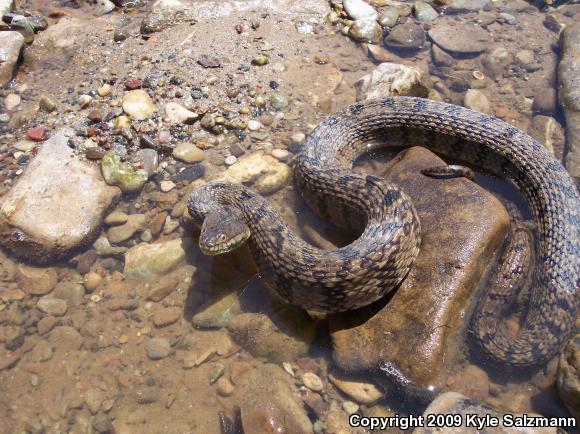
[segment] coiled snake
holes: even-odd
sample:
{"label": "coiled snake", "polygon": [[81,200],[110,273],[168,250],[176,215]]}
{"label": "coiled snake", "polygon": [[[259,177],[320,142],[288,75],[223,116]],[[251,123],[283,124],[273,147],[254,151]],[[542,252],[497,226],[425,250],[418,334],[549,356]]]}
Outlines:
{"label": "coiled snake", "polygon": [[513,336],[500,321],[505,302],[492,287],[482,298],[473,316],[471,329],[477,341],[493,359],[507,364],[522,366],[544,363],[561,349],[575,327],[578,300],[576,296],[580,271],[580,199],[573,181],[561,164],[539,143],[518,129],[494,117],[449,104],[411,97],[390,97],[385,99],[357,103],[328,117],[311,134],[295,164],[295,182],[306,202],[323,217],[342,227],[365,229],[359,238],[347,246],[333,250],[316,249],[296,235],[264,198],[241,185],[217,183],[203,185],[193,192],[188,207],[193,219],[203,224],[199,244],[206,254],[217,254],[234,249],[247,240],[262,278],[286,300],[312,312],[338,312],[357,308],[373,302],[398,285],[407,273],[419,251],[420,227],[415,210],[404,192],[378,177],[352,173],[352,165],[360,155],[370,150],[393,145],[423,145],[441,154],[466,161],[499,176],[510,178],[515,182],[529,203],[537,226],[536,267],[527,313],[519,332]]}

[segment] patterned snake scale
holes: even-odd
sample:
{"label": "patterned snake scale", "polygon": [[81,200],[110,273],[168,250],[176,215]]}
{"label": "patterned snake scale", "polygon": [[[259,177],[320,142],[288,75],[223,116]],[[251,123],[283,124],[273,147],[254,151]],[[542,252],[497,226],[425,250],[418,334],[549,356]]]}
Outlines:
{"label": "patterned snake scale", "polygon": [[[369,151],[387,146],[420,145],[446,156],[465,161],[503,178],[513,179],[532,209],[537,234],[531,254],[521,248],[523,231],[511,236],[513,248],[503,255],[504,264],[499,267],[500,277],[481,299],[472,318],[471,331],[478,345],[494,360],[508,365],[523,366],[543,364],[560,351],[575,327],[578,301],[576,296],[580,271],[580,199],[573,181],[561,164],[538,142],[515,127],[496,118],[454,105],[411,97],[390,97],[385,99],[356,103],[330,116],[315,129],[298,157],[294,168],[296,184],[307,203],[323,217],[342,227],[364,229],[361,236],[349,245],[333,250],[316,249],[296,235],[264,198],[243,186],[226,183],[205,184],[194,191],[189,202],[190,215],[199,222],[213,212],[226,222],[232,220],[226,215],[234,210],[249,230],[249,246],[263,280],[289,302],[313,312],[335,312],[355,309],[373,302],[398,285],[408,272],[419,250],[421,236],[418,218],[408,196],[397,187],[376,176],[352,173],[352,165],[359,156]],[[532,260],[536,263],[526,316],[517,334],[510,333],[502,322],[502,313],[514,297],[514,286],[502,279],[523,274],[521,269],[508,269],[509,255]]]}

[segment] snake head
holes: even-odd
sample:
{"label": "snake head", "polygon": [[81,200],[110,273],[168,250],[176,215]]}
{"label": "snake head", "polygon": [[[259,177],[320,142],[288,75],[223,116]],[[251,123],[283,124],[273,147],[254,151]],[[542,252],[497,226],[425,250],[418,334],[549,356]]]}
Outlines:
{"label": "snake head", "polygon": [[232,207],[224,207],[218,212],[211,212],[207,214],[202,224],[199,244],[201,251],[206,255],[213,256],[230,252],[236,249],[245,243],[250,236],[250,230],[246,223],[241,211]]}

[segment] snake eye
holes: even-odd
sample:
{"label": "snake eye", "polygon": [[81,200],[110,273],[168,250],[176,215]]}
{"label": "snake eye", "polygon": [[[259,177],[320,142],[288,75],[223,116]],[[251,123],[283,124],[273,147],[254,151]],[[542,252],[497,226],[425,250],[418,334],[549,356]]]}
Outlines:
{"label": "snake eye", "polygon": [[222,235],[221,233],[218,237],[218,241],[222,242],[226,241],[226,235],[222,233]]}

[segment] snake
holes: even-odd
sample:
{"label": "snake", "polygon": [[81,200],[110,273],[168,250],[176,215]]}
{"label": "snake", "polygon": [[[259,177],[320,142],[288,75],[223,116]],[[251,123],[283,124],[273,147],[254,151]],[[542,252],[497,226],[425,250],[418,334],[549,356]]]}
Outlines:
{"label": "snake", "polygon": [[[310,134],[293,164],[295,185],[306,203],[321,216],[340,227],[359,230],[360,236],[346,246],[333,249],[318,248],[306,242],[290,228],[268,200],[245,185],[225,182],[212,182],[196,187],[188,201],[189,214],[201,228],[199,243],[202,252],[209,255],[223,254],[247,242],[261,278],[286,301],[310,312],[326,314],[353,310],[374,302],[398,286],[407,274],[420,250],[421,225],[410,198],[398,187],[377,176],[353,172],[353,164],[362,155],[385,147],[421,145],[447,158],[459,160],[515,184],[529,205],[536,234],[533,241],[533,253],[514,255],[524,259],[532,254],[535,263],[526,311],[517,331],[510,330],[505,320],[506,305],[517,296],[509,283],[491,285],[479,298],[468,326],[476,343],[491,360],[511,367],[532,367],[544,364],[560,352],[574,330],[578,307],[577,294],[580,270],[580,198],[574,181],[560,162],[540,143],[516,127],[495,117],[452,104],[415,97],[395,96],[355,103],[327,117]],[[509,275],[509,264],[501,267],[503,275]]]}

